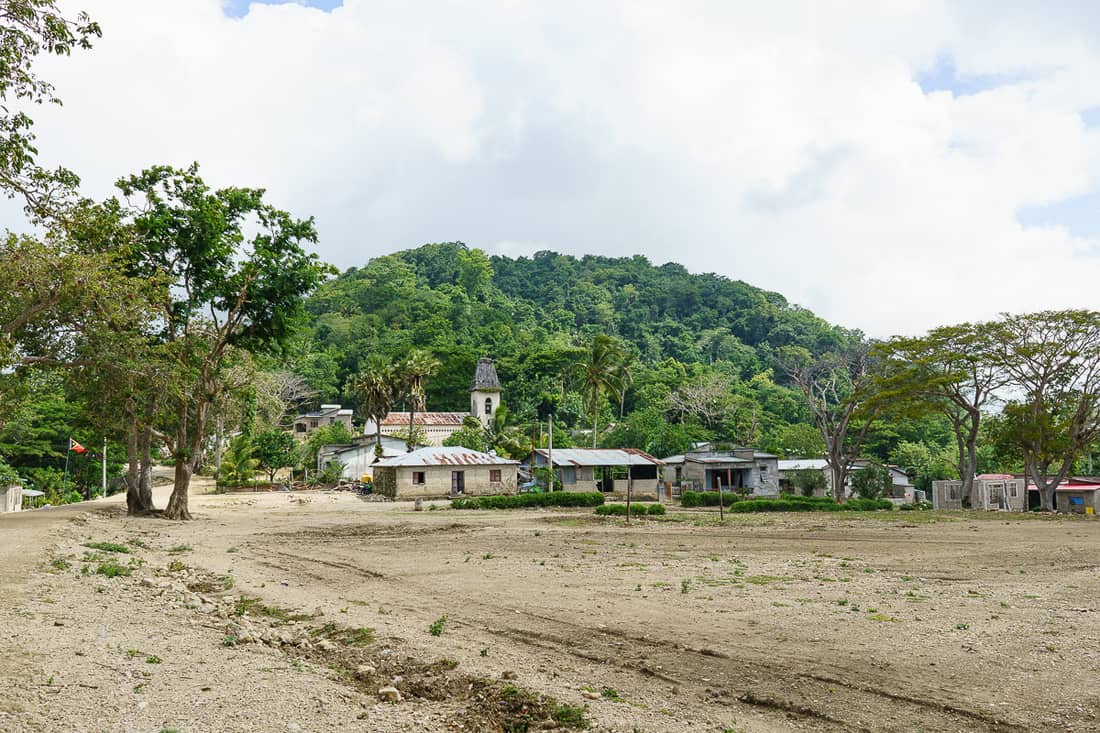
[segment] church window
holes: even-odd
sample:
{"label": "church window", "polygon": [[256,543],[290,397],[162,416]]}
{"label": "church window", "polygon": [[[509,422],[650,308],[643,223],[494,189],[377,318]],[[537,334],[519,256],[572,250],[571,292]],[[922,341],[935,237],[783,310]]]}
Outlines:
{"label": "church window", "polygon": [[492,415],[492,398],[485,398],[485,415]]}

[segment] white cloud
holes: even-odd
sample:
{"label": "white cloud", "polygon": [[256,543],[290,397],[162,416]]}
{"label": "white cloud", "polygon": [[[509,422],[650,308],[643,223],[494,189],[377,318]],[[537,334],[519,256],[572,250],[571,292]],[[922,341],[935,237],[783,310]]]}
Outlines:
{"label": "white cloud", "polygon": [[[325,258],[343,266],[423,242],[459,239],[492,252],[529,252],[533,246],[574,253],[645,254],[657,263],[676,260],[697,271],[717,271],[782,293],[833,321],[881,336],[1013,310],[1095,304],[1090,289],[1100,276],[1097,242],[1073,237],[1060,227],[1022,228],[1016,210],[1096,190],[1100,169],[1100,131],[1084,126],[1079,112],[1100,105],[1100,12],[1057,6],[984,7],[972,2],[733,3],[583,2],[546,3],[488,0],[479,4],[350,0],[331,14],[294,5],[255,5],[244,19],[225,18],[219,0],[81,0],[106,32],[93,51],[44,64],[66,106],[37,113],[44,160],[63,163],[82,174],[91,193],[106,195],[114,179],[152,163],[199,161],[214,184],[265,185],[273,201],[299,215],[316,214]],[[949,92],[924,93],[914,79],[947,54],[959,73],[1018,80],[988,91],[956,98]]]}

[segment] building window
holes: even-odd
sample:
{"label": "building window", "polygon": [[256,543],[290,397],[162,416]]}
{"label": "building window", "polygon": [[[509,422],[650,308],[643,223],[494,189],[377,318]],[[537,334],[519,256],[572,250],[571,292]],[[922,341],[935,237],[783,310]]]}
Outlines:
{"label": "building window", "polygon": [[501,483],[501,469],[491,469],[489,472],[489,481],[492,483]]}
{"label": "building window", "polygon": [[1008,493],[1009,497],[1014,498],[1018,498],[1018,486],[1014,483],[1009,483],[1008,486]]}
{"label": "building window", "polygon": [[414,471],[412,474],[412,483],[416,485],[421,485],[425,484],[425,472],[421,471]]}
{"label": "building window", "polygon": [[485,415],[492,415],[492,398],[486,398],[484,403],[485,409]]}
{"label": "building window", "polygon": [[318,421],[316,420],[311,420],[310,423],[310,427],[313,428],[317,428],[318,426]]}
{"label": "building window", "polygon": [[759,471],[762,477],[767,475],[767,465],[761,464],[759,467]]}
{"label": "building window", "polygon": [[305,423],[301,422],[295,424],[295,432],[306,432],[307,430]]}

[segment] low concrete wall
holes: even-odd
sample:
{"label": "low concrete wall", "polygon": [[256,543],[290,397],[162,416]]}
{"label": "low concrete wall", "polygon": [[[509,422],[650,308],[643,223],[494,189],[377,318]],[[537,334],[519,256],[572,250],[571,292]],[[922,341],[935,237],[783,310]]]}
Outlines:
{"label": "low concrete wall", "polygon": [[20,485],[15,484],[8,486],[0,486],[0,513],[19,511],[22,507],[22,489]]}

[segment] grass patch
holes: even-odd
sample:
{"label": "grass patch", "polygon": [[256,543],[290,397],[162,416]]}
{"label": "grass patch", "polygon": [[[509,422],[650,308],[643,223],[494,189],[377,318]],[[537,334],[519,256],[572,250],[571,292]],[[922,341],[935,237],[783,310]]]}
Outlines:
{"label": "grass patch", "polygon": [[760,575],[751,575],[743,578],[743,582],[755,585],[765,585],[775,583],[790,581],[792,578],[788,576]]}
{"label": "grass patch", "polygon": [[428,629],[429,633],[433,636],[439,637],[442,634],[447,621],[447,616],[443,615],[431,624]]}
{"label": "grass patch", "polygon": [[58,570],[65,570],[72,566],[68,561],[63,558],[54,558],[50,564],[53,569]]}
{"label": "grass patch", "polygon": [[192,551],[193,548],[189,545],[177,545],[167,550],[168,554],[180,554]]}
{"label": "grass patch", "polygon": [[120,554],[130,554],[131,551],[127,545],[113,542],[93,542],[91,543],[85,543],[83,546],[91,549]]}
{"label": "grass patch", "polygon": [[111,560],[107,560],[98,566],[96,573],[110,578],[119,577],[126,577],[131,576],[132,572],[131,568],[119,564]]}
{"label": "grass patch", "polygon": [[311,616],[307,614],[295,613],[282,607],[266,605],[259,598],[242,595],[238,600],[234,609],[234,614],[238,616],[248,615],[263,616],[284,622],[308,620]]}

